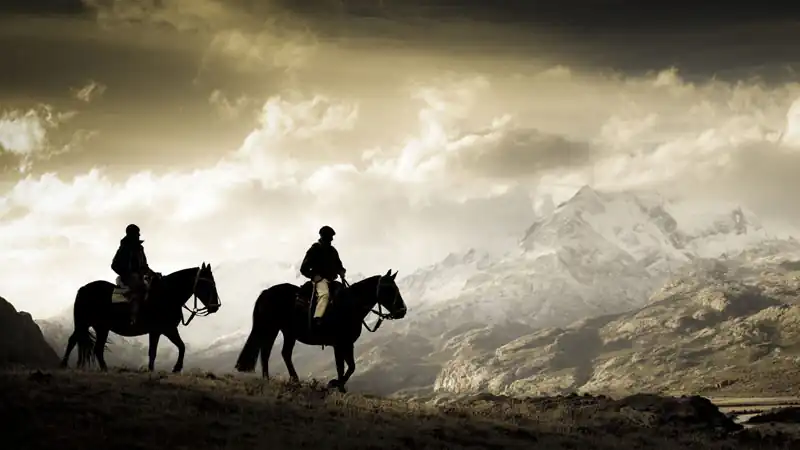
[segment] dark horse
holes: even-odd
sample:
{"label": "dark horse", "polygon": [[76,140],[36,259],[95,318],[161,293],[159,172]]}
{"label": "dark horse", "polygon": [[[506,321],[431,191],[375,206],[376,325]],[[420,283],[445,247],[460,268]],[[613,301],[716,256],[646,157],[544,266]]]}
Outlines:
{"label": "dark horse", "polygon": [[[236,369],[241,372],[254,372],[260,351],[263,377],[268,378],[268,362],[272,347],[279,331],[284,335],[282,356],[292,380],[296,382],[300,380],[292,363],[292,354],[296,341],[309,345],[333,346],[338,377],[328,383],[328,387],[336,387],[342,392],[346,392],[345,385],[355,370],[354,344],[360,336],[362,323],[373,333],[384,319],[401,319],[405,316],[407,309],[395,281],[396,273],[392,274],[390,269],[385,275],[376,275],[339,289],[327,309],[321,331],[311,334],[309,326],[309,306],[312,289],[310,281],[301,287],[288,283],[279,284],[262,291],[255,303],[252,330],[237,360]],[[373,330],[366,326],[365,318],[371,311],[380,317]],[[389,313],[383,313],[381,308],[386,308]],[[348,371],[343,370],[346,361]]]}
{"label": "dark horse", "polygon": [[[152,281],[147,300],[141,304],[139,317],[135,326],[130,323],[130,302],[112,303],[112,293],[116,286],[112,283],[102,280],[93,281],[78,289],[74,305],[74,331],[70,337],[60,365],[66,367],[71,352],[77,344],[79,353],[78,368],[91,363],[95,357],[101,370],[106,371],[107,367],[104,358],[105,345],[110,331],[122,336],[141,336],[149,333],[149,370],[153,372],[159,338],[163,334],[177,347],[179,354],[172,372],[181,372],[184,363],[185,345],[178,331],[179,322],[187,326],[195,316],[203,316],[217,312],[221,305],[210,265],[203,263],[201,267],[194,267],[180,270],[162,277],[156,277]],[[190,312],[189,320],[184,321],[182,308]],[[190,309],[185,304],[194,295],[194,306]],[[90,331],[90,327],[96,331],[96,339]],[[198,299],[203,303],[203,308],[198,308]]]}

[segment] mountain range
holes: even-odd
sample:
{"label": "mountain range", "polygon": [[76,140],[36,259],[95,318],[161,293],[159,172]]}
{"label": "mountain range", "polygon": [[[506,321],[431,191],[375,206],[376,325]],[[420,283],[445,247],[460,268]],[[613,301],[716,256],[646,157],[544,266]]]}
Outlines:
{"label": "mountain range", "polygon": [[[759,280],[749,271],[750,281],[730,278],[722,288],[714,277],[694,277],[693,272],[712,263],[730,264],[742,273],[771,262],[788,265],[800,251],[800,243],[791,238],[781,239],[771,235],[752,212],[738,205],[679,201],[651,192],[600,192],[586,186],[562,204],[541,208],[539,218],[520,236],[516,248],[504,251],[476,247],[453,255],[398,280],[410,311],[405,320],[387,323],[375,334],[364,332],[357,345],[358,367],[350,386],[382,394],[417,394],[488,390],[500,393],[543,392],[582,389],[626,389],[622,380],[616,385],[601,381],[597,365],[602,359],[612,380],[623,379],[613,375],[618,369],[603,356],[616,344],[622,352],[633,338],[620,337],[623,331],[642,334],[637,349],[644,352],[663,336],[638,324],[639,317],[699,313],[698,294],[738,298],[727,289],[758,289]],[[247,261],[218,265],[215,269],[217,281],[241,290],[228,304],[229,318],[212,325],[216,319],[181,332],[220,337],[188,350],[186,365],[215,370],[230,370],[250,328],[252,302],[261,288],[298,277],[294,265]],[[298,345],[294,361],[302,376],[333,376],[332,351]],[[264,275],[255,287],[251,276],[240,278],[257,266]],[[274,350],[270,369],[280,374],[285,368]],[[734,317],[743,317],[762,310],[754,307]],[[642,355],[629,350],[632,365]],[[770,296],[762,306],[778,301]],[[664,346],[665,356],[675,348]]]}

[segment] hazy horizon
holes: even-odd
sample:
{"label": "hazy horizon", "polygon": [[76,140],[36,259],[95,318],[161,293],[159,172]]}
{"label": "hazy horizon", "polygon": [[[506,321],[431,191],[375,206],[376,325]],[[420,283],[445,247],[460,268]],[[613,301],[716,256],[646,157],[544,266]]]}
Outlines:
{"label": "hazy horizon", "polygon": [[[375,274],[399,268],[401,275],[468,247],[492,247],[520,237],[535,216],[534,206],[547,193],[562,202],[584,184],[607,190],[648,188],[693,199],[741,203],[766,222],[793,228],[800,215],[792,198],[800,183],[800,84],[796,72],[800,59],[790,51],[800,32],[788,11],[720,14],[715,20],[689,20],[686,8],[659,14],[685,14],[680,27],[625,2],[599,2],[621,13],[586,14],[586,2],[573,1],[558,7],[540,1],[530,20],[519,10],[513,24],[507,13],[473,5],[459,13],[446,8],[459,2],[440,0],[439,9],[390,3],[382,13],[334,9],[335,2],[298,2],[291,12],[280,2],[190,0],[109,2],[10,2],[0,10],[0,50],[5,66],[0,78],[0,295],[39,319],[68,309],[79,286],[95,279],[114,280],[109,265],[127,223],[139,224],[151,266],[164,273],[210,261],[212,268],[237,258],[298,263],[324,223],[337,229],[336,244],[350,273]],[[223,300],[235,288],[218,279]],[[254,267],[251,280],[268,279]]]}

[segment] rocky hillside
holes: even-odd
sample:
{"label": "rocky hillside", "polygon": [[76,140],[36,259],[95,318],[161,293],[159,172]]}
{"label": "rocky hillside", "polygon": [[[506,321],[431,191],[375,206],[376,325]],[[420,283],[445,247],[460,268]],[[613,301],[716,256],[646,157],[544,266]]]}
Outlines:
{"label": "rocky hillside", "polygon": [[800,378],[800,263],[760,257],[754,252],[737,259],[697,261],[651,297],[648,305],[631,312],[582,320],[565,327],[547,328],[520,337],[491,349],[474,345],[475,339],[494,333],[491,327],[458,338],[453,356],[438,376],[434,386],[437,391],[461,393],[479,390],[511,395],[578,391],[612,393],[643,391],[680,392],[728,391],[796,395],[800,386],[787,380]]}
{"label": "rocky hillside", "polygon": [[23,312],[18,312],[12,304],[0,297],[0,367],[22,366],[48,368],[57,366],[59,361],[58,356],[45,340],[40,329],[34,322],[30,314]]}
{"label": "rocky hillside", "polygon": [[[396,329],[383,330],[357,344],[358,369],[350,384],[352,389],[387,395],[419,396],[484,391],[506,395],[558,394],[577,391],[627,394],[639,391],[740,393],[744,394],[797,395],[797,385],[785,382],[788,376],[800,381],[800,304],[795,303],[800,290],[800,263],[775,256],[775,251],[784,249],[782,242],[775,250],[766,245],[726,260],[698,259],[675,274],[673,279],[647,298],[644,306],[631,311],[580,320],[564,327],[536,328],[523,322],[510,320],[496,324],[473,322],[440,333],[436,339]],[[333,377],[333,351],[298,345],[294,362],[303,376]],[[187,364],[214,370],[229,370],[240,346],[232,345],[195,353]],[[272,374],[285,374],[277,342],[270,361]]]}

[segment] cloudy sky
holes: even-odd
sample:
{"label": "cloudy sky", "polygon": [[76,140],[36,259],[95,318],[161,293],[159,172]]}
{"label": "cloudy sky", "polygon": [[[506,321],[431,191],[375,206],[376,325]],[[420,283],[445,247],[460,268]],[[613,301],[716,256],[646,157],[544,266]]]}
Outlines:
{"label": "cloudy sky", "polygon": [[218,265],[254,258],[298,264],[321,224],[337,229],[337,245],[350,271],[371,274],[395,267],[405,273],[463,248],[498,246],[518,238],[536,215],[534,206],[544,193],[563,201],[584,183],[603,189],[653,188],[685,195],[740,202],[776,224],[800,220],[794,196],[800,186],[800,101],[796,45],[800,32],[793,9],[731,7],[711,0],[700,9],[683,0],[641,10],[641,2],[617,0],[524,1],[490,2],[445,0],[407,1],[12,0],[0,8],[0,294],[38,318],[60,312],[72,302],[76,288],[92,279],[114,279],[109,264],[127,223],[140,224],[151,265],[164,273],[208,261]]}

